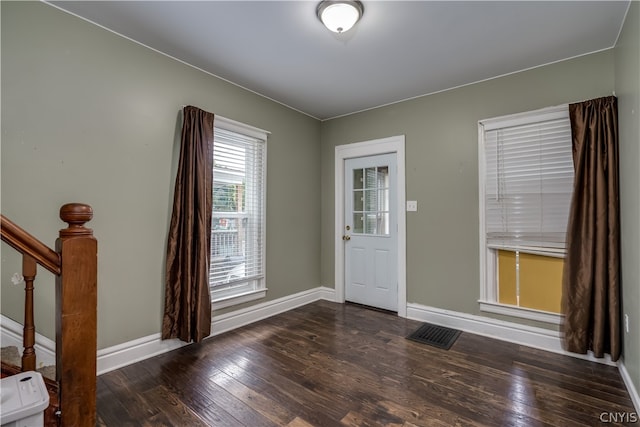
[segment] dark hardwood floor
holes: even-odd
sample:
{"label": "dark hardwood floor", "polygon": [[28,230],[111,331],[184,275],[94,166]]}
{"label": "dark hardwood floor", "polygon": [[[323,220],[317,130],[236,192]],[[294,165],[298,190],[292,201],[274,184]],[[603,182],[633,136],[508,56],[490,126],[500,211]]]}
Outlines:
{"label": "dark hardwood floor", "polygon": [[607,413],[635,414],[633,405],[616,368],[470,334],[463,332],[449,351],[404,339],[421,323],[357,306],[319,301],[216,337],[111,372],[98,377],[98,426],[291,426],[567,426],[638,425],[631,423],[602,423],[613,419]]}

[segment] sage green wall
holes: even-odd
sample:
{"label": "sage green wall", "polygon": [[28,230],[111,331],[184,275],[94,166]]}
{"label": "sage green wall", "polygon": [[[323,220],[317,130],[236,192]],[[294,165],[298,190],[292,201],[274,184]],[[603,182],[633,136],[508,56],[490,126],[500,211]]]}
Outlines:
{"label": "sage green wall", "polygon": [[[51,247],[63,223],[57,218],[60,205],[73,201],[87,202],[94,207],[94,218],[90,224],[99,241],[98,344],[99,349],[160,332],[164,292],[164,258],[179,143],[179,109],[189,103],[220,115],[271,131],[268,143],[267,200],[267,273],[270,300],[320,285],[319,221],[320,217],[319,121],[171,59],[40,2],[1,2],[2,116],[1,180],[2,212]],[[4,243],[2,247],[2,314],[19,321],[22,317],[23,286],[13,287],[10,276],[21,269],[18,257]],[[36,322],[39,332],[53,339],[53,277],[40,268],[36,296]]]}
{"label": "sage green wall", "polygon": [[542,108],[612,94],[614,82],[613,49],[571,60],[431,95],[324,122],[321,129],[322,159],[322,283],[329,285],[334,283],[333,241],[334,231],[334,146],[402,134],[406,137],[406,200],[418,200],[418,212],[407,212],[407,301],[467,313],[478,313],[479,286],[478,147],[477,124],[481,119]]}
{"label": "sage green wall", "polygon": [[640,18],[640,2],[633,1],[629,10],[615,50],[615,88],[618,99],[619,119],[620,168],[621,239],[623,312],[629,315],[630,332],[624,334],[623,358],[625,366],[635,386],[637,392],[640,393],[640,262],[640,189]]}
{"label": "sage green wall", "polygon": [[[1,2],[2,28],[2,109],[1,192],[2,212],[52,246],[62,222],[56,219],[59,205],[71,201],[87,202],[95,208],[95,218],[90,224],[99,240],[99,349],[159,332],[162,312],[164,255],[179,141],[178,109],[187,103],[271,131],[268,148],[268,243],[267,252],[268,300],[325,284],[333,287],[333,158],[335,145],[405,134],[407,147],[407,199],[419,200],[419,211],[407,213],[407,301],[463,312],[478,313],[478,262],[477,120],[610,94],[614,86],[614,51],[607,51],[337,119],[319,122],[38,2]],[[638,235],[638,198],[637,181],[638,145],[637,119],[627,119],[621,113],[623,213],[623,232]],[[637,80],[633,83],[633,53],[627,47],[638,33],[638,8],[635,2],[615,55],[616,87],[623,108],[627,90],[638,100]],[[10,276],[21,268],[19,258],[2,244],[2,314],[20,321],[23,291],[11,285]],[[41,270],[36,297],[38,331],[53,338],[53,277]],[[623,280],[638,283],[638,238],[623,238]],[[636,363],[628,368],[638,381],[638,336],[625,340],[625,359]],[[625,309],[637,316],[640,301],[638,287],[625,287]]]}

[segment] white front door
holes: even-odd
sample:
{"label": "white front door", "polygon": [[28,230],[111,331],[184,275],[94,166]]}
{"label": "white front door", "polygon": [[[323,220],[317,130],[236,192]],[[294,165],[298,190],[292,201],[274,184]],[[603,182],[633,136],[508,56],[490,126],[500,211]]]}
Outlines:
{"label": "white front door", "polygon": [[398,312],[398,224],[396,208],[397,174],[396,153],[390,153],[349,159],[345,160],[344,219],[343,239],[345,247],[345,300]]}

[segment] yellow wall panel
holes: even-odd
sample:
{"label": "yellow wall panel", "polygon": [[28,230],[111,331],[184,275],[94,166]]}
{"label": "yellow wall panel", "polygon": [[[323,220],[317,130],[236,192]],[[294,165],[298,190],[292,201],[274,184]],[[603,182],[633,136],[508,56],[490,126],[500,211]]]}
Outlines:
{"label": "yellow wall panel", "polygon": [[498,302],[504,304],[517,305],[516,290],[516,283],[515,252],[505,251],[498,251],[498,264],[497,268],[498,272]]}
{"label": "yellow wall panel", "polygon": [[562,279],[564,259],[523,253],[520,253],[520,306],[557,313],[560,313],[562,286]]}

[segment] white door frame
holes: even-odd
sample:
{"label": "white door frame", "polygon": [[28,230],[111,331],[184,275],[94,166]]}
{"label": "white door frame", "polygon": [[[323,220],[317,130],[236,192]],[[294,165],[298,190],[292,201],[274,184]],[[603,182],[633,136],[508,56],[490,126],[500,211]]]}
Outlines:
{"label": "white door frame", "polygon": [[396,205],[398,226],[397,235],[397,250],[398,312],[398,316],[406,317],[407,308],[406,287],[406,211],[405,206],[406,202],[405,187],[405,135],[391,137],[337,146],[335,148],[335,229],[334,233],[335,251],[335,301],[345,303],[345,247],[342,237],[344,233],[344,187],[345,183],[344,164],[346,159],[389,153],[396,153],[397,163],[397,196]]}

